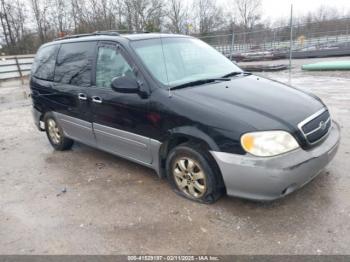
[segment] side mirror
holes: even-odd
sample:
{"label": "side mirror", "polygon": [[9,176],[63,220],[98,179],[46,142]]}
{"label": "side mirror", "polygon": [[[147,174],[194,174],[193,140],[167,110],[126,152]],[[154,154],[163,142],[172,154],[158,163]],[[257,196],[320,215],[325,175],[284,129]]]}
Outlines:
{"label": "side mirror", "polygon": [[116,91],[118,92],[125,93],[136,93],[140,90],[139,85],[136,79],[132,77],[124,75],[125,76],[116,77],[112,79],[111,88]]}

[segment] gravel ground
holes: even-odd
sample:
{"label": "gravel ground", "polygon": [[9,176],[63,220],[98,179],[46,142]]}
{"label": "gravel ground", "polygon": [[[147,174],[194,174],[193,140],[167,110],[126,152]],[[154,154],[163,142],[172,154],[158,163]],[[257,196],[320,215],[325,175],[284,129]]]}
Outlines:
{"label": "gravel ground", "polygon": [[[32,123],[30,100],[25,98],[25,89],[16,81],[0,82],[0,254],[214,254],[350,254],[350,160],[350,72],[332,72],[310,73],[300,71],[300,64],[308,61],[297,60],[293,71],[291,83],[299,88],[313,92],[322,98],[329,107],[334,118],[342,126],[342,140],[338,155],[322,174],[304,188],[284,199],[270,203],[258,203],[234,198],[224,197],[214,205],[202,205],[184,199],[173,193],[165,180],[160,180],[152,170],[77,143],[71,152],[54,152],[43,133],[38,132]],[[262,74],[268,77],[285,82],[289,81],[288,72]]]}

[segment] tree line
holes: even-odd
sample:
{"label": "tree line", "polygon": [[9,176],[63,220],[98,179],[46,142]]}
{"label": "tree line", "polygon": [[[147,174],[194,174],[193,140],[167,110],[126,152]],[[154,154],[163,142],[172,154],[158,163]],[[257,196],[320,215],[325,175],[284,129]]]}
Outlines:
{"label": "tree line", "polygon": [[[250,32],[258,30],[267,30],[277,26],[288,26],[288,18],[281,19],[274,23],[262,19],[261,0],[228,0],[223,4],[219,5],[215,0],[190,0],[186,1],[180,0],[0,0],[0,43],[2,47],[1,52],[8,54],[17,54],[34,53],[41,44],[66,35],[88,33],[96,31],[115,30],[122,32],[166,32],[204,36],[217,32]],[[316,11],[298,19],[298,22],[322,22],[339,16],[338,11],[330,8],[321,8]]]}

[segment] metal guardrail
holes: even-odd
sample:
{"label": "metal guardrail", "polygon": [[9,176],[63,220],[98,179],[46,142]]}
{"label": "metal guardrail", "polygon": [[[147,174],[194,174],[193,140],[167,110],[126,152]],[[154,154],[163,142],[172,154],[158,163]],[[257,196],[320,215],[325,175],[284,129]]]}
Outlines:
{"label": "metal guardrail", "polygon": [[[244,53],[257,52],[274,51],[289,50],[290,40],[277,40],[274,38],[255,36],[254,33],[247,33],[247,37],[246,41],[238,41],[242,39],[242,34],[210,35],[212,36],[198,37],[202,40],[211,45],[219,51],[226,55],[229,55],[233,53]],[[293,45],[292,47],[293,51],[303,51],[327,48],[337,45],[346,44],[350,43],[350,30],[348,33],[344,32],[334,32],[338,35],[324,36],[318,37],[314,36],[310,38],[298,38],[294,36],[292,41]]]}
{"label": "metal guardrail", "polygon": [[3,80],[13,78],[21,78],[30,74],[31,66],[34,60],[34,55],[20,55],[16,56],[0,56],[0,81]]}

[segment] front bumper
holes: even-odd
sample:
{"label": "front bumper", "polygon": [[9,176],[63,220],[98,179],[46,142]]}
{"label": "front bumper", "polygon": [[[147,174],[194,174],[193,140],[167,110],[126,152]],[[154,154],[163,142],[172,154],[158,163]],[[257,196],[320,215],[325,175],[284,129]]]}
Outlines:
{"label": "front bumper", "polygon": [[334,122],[327,138],[319,145],[312,149],[307,151],[299,149],[283,155],[269,158],[262,158],[244,155],[245,156],[219,152],[211,152],[217,162],[222,174],[228,195],[250,199],[266,201],[273,200],[283,197],[291,193],[305,185],[318,175],[334,157],[338,149],[340,138],[340,129],[337,123]]}

